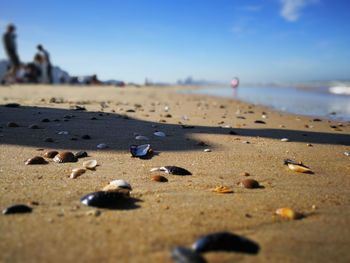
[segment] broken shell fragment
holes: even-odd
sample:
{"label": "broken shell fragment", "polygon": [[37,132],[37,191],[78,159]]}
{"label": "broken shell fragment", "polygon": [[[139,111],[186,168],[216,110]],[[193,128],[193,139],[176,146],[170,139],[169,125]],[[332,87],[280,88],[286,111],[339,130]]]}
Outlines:
{"label": "broken shell fragment", "polygon": [[47,162],[43,157],[39,156],[35,156],[35,157],[28,159],[25,163],[25,165],[32,165],[43,164],[47,164]]}
{"label": "broken shell fragment", "polygon": [[207,148],[208,149],[204,149],[204,152],[211,152],[211,149]]}
{"label": "broken shell fragment", "polygon": [[63,163],[72,162],[76,162],[77,160],[72,152],[61,152],[55,156],[53,160],[54,161],[57,163]]}
{"label": "broken shell fragment", "polygon": [[111,185],[113,185],[120,188],[127,189],[131,191],[132,189],[131,185],[126,181],[121,179],[117,179],[119,180],[114,180],[109,183]]}
{"label": "broken shell fragment", "polygon": [[192,175],[192,173],[185,169],[180,167],[174,166],[163,166],[165,167],[153,168],[150,170],[151,172],[156,171],[161,171],[165,172],[169,174],[176,175]]}
{"label": "broken shell fragment", "polygon": [[53,158],[58,154],[58,151],[48,151],[44,153],[44,157],[52,159]]}
{"label": "broken shell fragment", "polygon": [[71,179],[75,179],[80,176],[86,172],[86,169],[82,168],[74,168],[72,171],[71,175],[70,176]]}
{"label": "broken shell fragment", "polygon": [[284,164],[287,165],[290,170],[301,173],[306,173],[313,174],[313,172],[310,168],[306,166],[301,162],[296,162],[292,160],[288,159],[286,159],[285,161],[284,159]]}
{"label": "broken shell fragment", "polygon": [[304,217],[302,213],[297,212],[290,208],[278,208],[275,213],[283,218],[291,220],[295,220],[300,219]]}
{"label": "broken shell fragment", "polygon": [[137,140],[149,140],[149,138],[145,136],[139,135],[134,138]]}
{"label": "broken shell fragment", "polygon": [[165,133],[160,131],[156,131],[155,133],[154,131],[154,135],[160,137],[166,137],[166,134]]}
{"label": "broken shell fragment", "polygon": [[231,188],[224,186],[219,186],[212,190],[213,192],[222,193],[233,193],[233,190]]}
{"label": "broken shell fragment", "polygon": [[199,239],[191,246],[193,250],[198,253],[214,251],[228,251],[244,253],[253,254],[258,254],[260,247],[256,242],[241,236],[228,232],[220,232],[216,233],[210,234]]}
{"label": "broken shell fragment", "polygon": [[104,149],[108,148],[108,145],[104,143],[101,143],[96,146],[98,149]]}
{"label": "broken shell fragment", "polygon": [[345,156],[350,156],[350,151],[347,151],[345,152],[344,153]]}
{"label": "broken shell fragment", "polygon": [[260,186],[259,182],[253,179],[247,179],[243,180],[240,184],[242,187],[250,189],[259,188],[260,188]]}
{"label": "broken shell fragment", "polygon": [[182,247],[175,247],[171,252],[171,257],[175,263],[206,263],[207,261],[198,253],[188,248]]}
{"label": "broken shell fragment", "polygon": [[100,191],[96,192],[90,193],[84,196],[80,199],[81,203],[88,206],[103,208],[113,208],[118,206],[119,205],[129,197],[124,194],[125,193],[115,192]]}
{"label": "broken shell fragment", "polygon": [[154,175],[156,176],[152,176],[151,180],[153,181],[160,182],[168,182],[168,179],[166,177],[159,175]]}
{"label": "broken shell fragment", "polygon": [[80,151],[74,154],[74,155],[77,159],[81,158],[88,157],[88,156],[87,152],[83,151]]}
{"label": "broken shell fragment", "polygon": [[7,125],[7,127],[19,127],[19,125],[17,123],[13,122],[8,122]]}
{"label": "broken shell fragment", "polygon": [[89,160],[84,162],[83,163],[83,167],[90,170],[94,170],[95,169],[97,165],[97,161],[95,160]]}
{"label": "broken shell fragment", "polygon": [[18,205],[13,205],[6,208],[2,211],[2,214],[6,215],[10,214],[21,213],[28,213],[32,212],[32,208],[26,205],[22,204],[16,204]]}
{"label": "broken shell fragment", "polygon": [[288,142],[290,140],[287,138],[283,138],[282,137],[281,142]]}
{"label": "broken shell fragment", "polygon": [[151,145],[149,144],[145,144],[143,145],[131,145],[130,148],[130,152],[132,156],[133,157],[137,157],[141,158],[142,157],[146,157],[152,154],[153,150],[151,149]]}

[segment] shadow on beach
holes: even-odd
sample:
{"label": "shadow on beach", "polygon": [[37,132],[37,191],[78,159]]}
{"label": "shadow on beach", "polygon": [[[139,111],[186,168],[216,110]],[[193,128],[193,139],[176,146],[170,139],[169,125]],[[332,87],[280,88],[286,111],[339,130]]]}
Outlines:
{"label": "shadow on beach", "polygon": [[[255,137],[275,139],[288,138],[294,142],[341,145],[350,145],[350,135],[333,133],[264,128],[259,129],[239,128],[227,128],[204,126],[192,126],[184,128],[179,124],[160,123],[136,119],[129,116],[112,113],[93,112],[51,108],[22,106],[15,108],[0,106],[0,144],[20,145],[41,148],[97,150],[96,146],[101,143],[108,144],[108,151],[129,151],[129,145],[151,143],[153,148],[157,151],[188,151],[202,149],[197,140],[193,139],[194,134],[206,134],[229,135],[235,137]],[[135,134],[147,136],[150,141],[141,141],[135,140]],[[152,135],[157,130],[164,132],[168,136],[164,138]],[[7,127],[7,122],[15,122],[20,127]],[[28,128],[34,124],[38,125],[37,129]],[[83,139],[83,135],[89,135],[90,139]],[[54,142],[46,142],[49,137]]]}

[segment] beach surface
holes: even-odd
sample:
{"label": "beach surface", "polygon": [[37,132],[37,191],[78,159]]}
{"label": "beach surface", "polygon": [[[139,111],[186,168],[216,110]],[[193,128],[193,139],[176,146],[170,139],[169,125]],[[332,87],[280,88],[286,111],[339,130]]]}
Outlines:
{"label": "beach surface", "polygon": [[[0,262],[171,262],[170,253],[175,246],[189,247],[199,238],[213,232],[228,231],[255,241],[261,247],[257,255],[231,252],[211,252],[202,254],[208,262],[350,262],[349,246],[350,242],[350,157],[343,153],[350,150],[350,123],[317,119],[278,112],[271,109],[223,98],[177,93],[183,87],[127,87],[33,86],[0,87],[0,208],[3,209],[13,204],[29,204],[34,210],[29,214],[0,215]],[[78,201],[86,194],[100,190],[113,179],[124,179],[132,185],[131,197],[134,202],[120,209],[101,209],[86,206]],[[49,159],[47,165],[25,165],[26,160],[37,155],[42,156],[47,150],[68,151],[86,151],[90,156],[73,163],[56,163]],[[129,145],[151,143],[155,155],[148,159],[131,158]],[[175,165],[191,170],[192,176],[179,176],[149,171],[152,167]],[[89,171],[74,180],[69,178],[72,168],[81,167],[83,161],[95,159],[99,164],[94,171]],[[295,173],[284,166],[284,158],[299,161],[310,167],[314,174]],[[275,215],[276,208],[289,207],[305,215],[301,220],[287,220]],[[245,189],[238,184],[248,178],[257,180],[263,186],[258,189]],[[212,191],[217,185],[233,188],[233,193],[221,194]],[[169,182],[161,183],[150,180],[153,175],[164,175]],[[148,142],[134,139],[137,134],[149,137]],[[154,131],[163,131],[167,137],[155,137]],[[20,107],[4,107],[9,103],[19,103]],[[97,149],[97,145],[103,143],[109,146],[105,149]],[[8,122],[18,123],[19,127],[7,127]],[[87,110],[73,110],[78,105]],[[39,129],[28,128],[34,124],[38,125]],[[82,135],[89,135],[91,139],[82,139]],[[281,138],[288,138],[289,142],[282,142]],[[52,138],[53,142],[46,142],[47,138]]]}

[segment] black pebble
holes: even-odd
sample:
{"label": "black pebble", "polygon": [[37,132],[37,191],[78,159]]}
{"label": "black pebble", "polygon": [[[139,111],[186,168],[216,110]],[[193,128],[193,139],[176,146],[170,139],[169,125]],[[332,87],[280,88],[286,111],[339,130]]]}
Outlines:
{"label": "black pebble", "polygon": [[91,137],[89,135],[85,134],[86,135],[82,135],[81,138],[87,140],[91,139]]}
{"label": "black pebble", "polygon": [[82,197],[80,200],[84,205],[101,208],[111,208],[116,207],[121,204],[119,203],[122,201],[127,199],[127,197],[124,193],[116,192],[110,192],[100,191],[96,192],[90,193]]}
{"label": "black pebble", "polygon": [[189,171],[183,168],[175,166],[164,166],[164,167],[167,171],[167,173],[175,175],[193,175]]}
{"label": "black pebble", "polygon": [[6,208],[1,212],[5,215],[19,213],[28,213],[32,212],[32,208],[26,205],[22,204],[16,204],[18,205],[13,205]]}

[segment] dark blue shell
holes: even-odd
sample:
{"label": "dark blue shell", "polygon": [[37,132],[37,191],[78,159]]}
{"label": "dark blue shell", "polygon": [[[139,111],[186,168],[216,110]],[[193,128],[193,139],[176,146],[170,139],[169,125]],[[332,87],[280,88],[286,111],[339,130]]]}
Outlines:
{"label": "dark blue shell", "polygon": [[167,173],[175,175],[192,175],[190,174],[192,173],[187,170],[183,168],[175,166],[164,166],[164,169],[165,167]]}
{"label": "dark blue shell", "polygon": [[16,204],[18,205],[13,205],[6,208],[1,212],[5,215],[9,214],[22,213],[28,213],[32,212],[32,208],[26,205],[22,204]]}
{"label": "dark blue shell", "polygon": [[183,247],[176,247],[172,250],[171,255],[171,256],[174,262],[177,263],[205,263],[207,262],[201,255],[190,249]]}
{"label": "dark blue shell", "polygon": [[198,240],[193,244],[192,248],[198,253],[210,251],[228,251],[246,253],[253,254],[257,254],[259,250],[259,245],[255,242],[244,237],[239,236],[228,232],[220,232],[216,233],[210,234]]}
{"label": "dark blue shell", "polygon": [[150,144],[145,144],[143,145],[131,145],[130,148],[130,152],[133,157],[137,157],[141,158],[150,156],[152,151],[151,146]]}
{"label": "dark blue shell", "polygon": [[90,193],[82,197],[80,200],[84,205],[96,207],[101,208],[115,208],[122,204],[121,203],[127,199],[127,197],[124,193],[116,192],[111,192],[100,191],[96,192]]}

